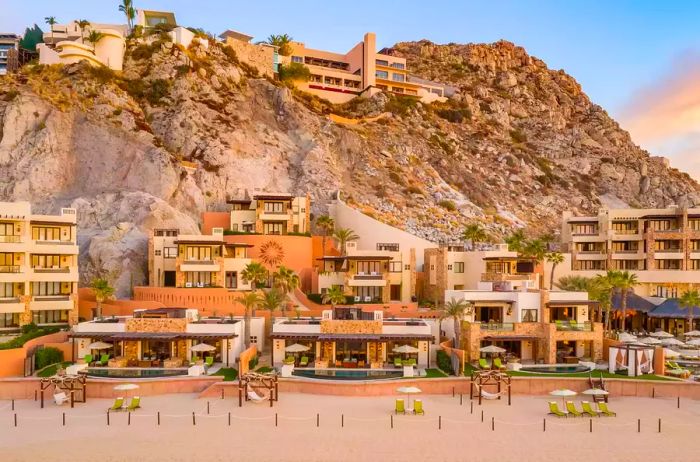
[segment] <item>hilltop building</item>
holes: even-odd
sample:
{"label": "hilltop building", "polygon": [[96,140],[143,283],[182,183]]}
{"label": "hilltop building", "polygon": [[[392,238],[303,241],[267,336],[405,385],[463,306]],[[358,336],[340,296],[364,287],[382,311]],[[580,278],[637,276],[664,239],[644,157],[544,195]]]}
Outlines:
{"label": "hilltop building", "polygon": [[258,193],[250,197],[228,200],[231,205],[230,218],[230,230],[234,232],[253,233],[268,235],[304,234],[310,232],[310,209],[311,205],[310,196],[294,196],[288,193]]}
{"label": "hilltop building", "polygon": [[[39,63],[44,65],[61,64],[70,64],[85,60],[93,66],[106,66],[114,70],[122,70],[125,47],[125,38],[127,34],[127,25],[92,23],[82,29],[76,21],[65,24],[54,24],[49,32],[44,33],[43,39],[44,43],[36,45],[39,53]],[[93,45],[86,40],[92,30],[102,34],[102,38]]]}
{"label": "hilltop building", "polygon": [[12,33],[0,33],[0,75],[4,75],[8,73],[9,60],[11,59],[12,51],[17,51],[19,48],[19,35]]}

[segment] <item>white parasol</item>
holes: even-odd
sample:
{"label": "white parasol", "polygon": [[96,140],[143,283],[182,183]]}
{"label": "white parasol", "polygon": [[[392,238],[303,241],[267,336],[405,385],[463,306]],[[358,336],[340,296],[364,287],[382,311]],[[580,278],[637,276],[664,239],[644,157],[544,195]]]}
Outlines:
{"label": "white parasol", "polygon": [[700,339],[694,339],[687,342],[686,341],[686,345],[696,346],[700,346]]}
{"label": "white parasol", "polygon": [[139,385],[138,385],[131,383],[125,383],[127,384],[122,384],[116,385],[113,389],[117,391],[129,391],[134,390],[139,388]]}
{"label": "white parasol", "polygon": [[98,341],[92,343],[88,345],[88,349],[93,350],[99,350],[108,349],[113,347],[113,345],[105,342]]}
{"label": "white parasol", "polygon": [[480,348],[480,352],[484,353],[495,354],[500,354],[506,352],[505,348],[498,347],[494,345],[490,345],[485,347]]}
{"label": "white parasol", "polygon": [[310,347],[295,343],[285,348],[285,351],[293,353],[296,353],[308,351]]}
{"label": "white parasol", "polygon": [[582,392],[582,394],[586,395],[595,396],[602,396],[610,394],[606,391],[598,388],[592,388]]}
{"label": "white parasol", "polygon": [[624,343],[633,343],[637,341],[637,337],[631,334],[623,332],[619,334],[618,339],[620,341]]}
{"label": "white parasol", "polygon": [[399,387],[396,391],[403,394],[404,392],[407,396],[407,407],[409,407],[410,399],[410,395],[413,394],[417,394],[422,392],[423,391],[419,388],[414,386],[409,386],[411,387]]}
{"label": "white parasol", "polygon": [[644,337],[644,338],[637,339],[639,343],[647,345],[660,345],[662,341],[658,339],[653,337]]}
{"label": "white parasol", "polygon": [[665,358],[676,358],[680,356],[680,353],[676,351],[672,350],[668,348],[664,348],[664,354]]}
{"label": "white parasol", "polygon": [[414,353],[418,353],[419,349],[409,345],[404,345],[397,347],[393,348],[392,352],[406,354]]}
{"label": "white parasol", "polygon": [[692,330],[690,331],[683,334],[683,335],[687,337],[700,337],[700,331],[696,330]]}
{"label": "white parasol", "polygon": [[567,389],[557,389],[549,393],[552,396],[562,397],[562,402],[565,409],[566,407],[565,402],[565,398],[577,395],[578,394],[574,391]]}
{"label": "white parasol", "polygon": [[663,331],[658,331],[648,334],[652,337],[659,338],[669,338],[673,337],[673,335],[667,332]]}
{"label": "white parasol", "polygon": [[665,338],[661,340],[661,344],[665,346],[676,346],[683,345],[683,342],[671,337],[672,338]]}
{"label": "white parasol", "polygon": [[209,345],[205,343],[200,343],[196,345],[192,347],[191,346],[191,351],[196,352],[208,352],[216,350],[216,347]]}

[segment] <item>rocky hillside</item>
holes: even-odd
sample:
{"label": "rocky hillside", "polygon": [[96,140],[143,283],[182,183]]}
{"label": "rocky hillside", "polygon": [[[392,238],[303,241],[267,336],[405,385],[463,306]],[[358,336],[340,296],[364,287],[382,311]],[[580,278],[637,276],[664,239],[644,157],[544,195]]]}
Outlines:
{"label": "rocky hillside", "polygon": [[[669,169],[633,144],[628,135],[599,107],[591,103],[575,81],[563,72],[553,71],[512,44],[439,46],[426,42],[396,44],[392,52],[405,56],[418,75],[455,85],[460,91],[450,103],[425,105],[406,99],[380,95],[338,107],[259,77],[229,49],[218,44],[185,50],[160,39],[151,44],[129,43],[124,73],[116,73],[79,64],[63,67],[36,66],[0,80],[0,200],[30,200],[38,211],[55,212],[59,206],[75,206],[79,211],[82,281],[99,274],[109,277],[123,295],[145,281],[147,232],[153,227],[178,227],[184,232],[196,232],[202,210],[225,210],[225,201],[250,189],[312,193],[315,215],[321,214],[337,189],[349,203],[382,220],[433,240],[453,239],[468,221],[480,221],[495,238],[520,225],[538,232],[555,228],[562,209],[589,211],[604,203],[624,203],[635,206],[699,203],[698,185],[685,174]],[[353,125],[337,125],[327,118],[328,111],[356,118],[384,114],[379,120]]]}

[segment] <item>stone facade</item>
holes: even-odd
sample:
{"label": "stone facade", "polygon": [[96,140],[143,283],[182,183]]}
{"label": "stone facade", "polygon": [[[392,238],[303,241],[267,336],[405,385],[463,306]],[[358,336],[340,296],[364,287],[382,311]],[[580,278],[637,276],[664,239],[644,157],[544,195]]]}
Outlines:
{"label": "stone facade", "polygon": [[321,333],[352,334],[382,334],[382,321],[338,320],[322,320],[320,325]]}
{"label": "stone facade", "polygon": [[258,45],[228,37],[225,43],[234,50],[239,61],[243,62],[256,70],[263,77],[274,78],[274,47],[268,46]]}
{"label": "stone facade", "polygon": [[125,332],[186,332],[187,320],[183,318],[126,318]]}

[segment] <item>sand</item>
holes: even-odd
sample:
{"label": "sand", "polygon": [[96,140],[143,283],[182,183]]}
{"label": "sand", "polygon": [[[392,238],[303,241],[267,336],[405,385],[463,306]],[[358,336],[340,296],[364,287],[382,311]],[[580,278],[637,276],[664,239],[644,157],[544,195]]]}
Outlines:
{"label": "sand", "polygon": [[[447,461],[457,460],[522,461],[562,460],[567,462],[599,460],[612,461],[683,461],[700,460],[700,401],[683,400],[679,410],[675,399],[611,398],[609,406],[619,414],[617,418],[594,418],[592,434],[588,418],[566,419],[547,418],[546,431],[542,429],[549,397],[514,396],[510,407],[503,401],[486,401],[480,408],[475,400],[472,413],[469,399],[465,396],[462,406],[458,396],[422,396],[426,416],[394,416],[394,429],[389,426],[393,397],[356,398],[283,393],[273,409],[266,404],[247,403],[241,409],[233,398],[209,400],[210,413],[207,417],[207,401],[192,395],[164,395],[143,398],[143,408],[133,413],[129,426],[127,413],[112,413],[109,427],[106,421],[107,400],[93,399],[72,409],[50,403],[42,410],[34,400],[15,402],[18,426],[14,428],[14,415],[7,401],[0,403],[0,461],[126,461],[191,461],[247,460],[313,461],[414,460]],[[156,411],[161,411],[161,426],[157,425]],[[637,419],[642,419],[641,433],[637,433]],[[662,431],[658,434],[658,418],[662,418]],[[62,426],[62,412],[66,413],[66,427]],[[192,423],[192,411],[196,412],[196,427]],[[320,427],[315,426],[318,412]],[[228,412],[233,416],[228,426]],[[275,412],[279,423],[275,428]],[[341,413],[345,418],[341,428]],[[490,427],[494,418],[495,430]]]}

